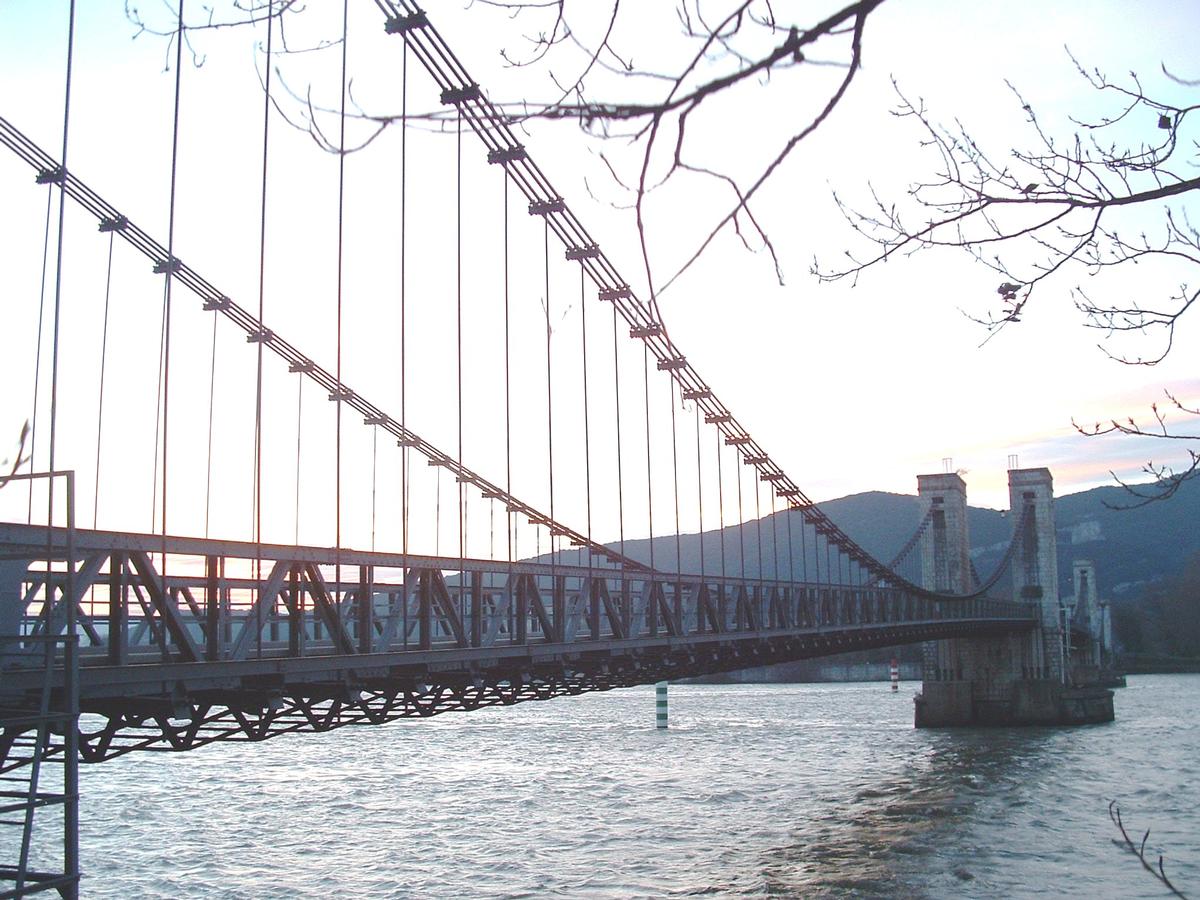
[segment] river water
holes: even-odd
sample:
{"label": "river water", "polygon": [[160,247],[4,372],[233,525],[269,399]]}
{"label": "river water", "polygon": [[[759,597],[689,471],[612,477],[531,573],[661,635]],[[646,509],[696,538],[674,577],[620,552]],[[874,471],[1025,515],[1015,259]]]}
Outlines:
{"label": "river water", "polygon": [[1168,874],[1182,890],[1200,896],[1200,676],[1138,676],[1116,692],[1116,723],[1075,729],[917,731],[912,726],[912,682],[893,695],[886,684],[671,686],[671,730],[655,731],[653,688],[632,689],[318,735],[285,736],[259,745],[216,745],[185,754],[136,754],[82,769],[84,897],[354,897],[669,896],[938,897],[1167,897],[1131,854],[1114,845],[1107,801],[1118,799],[1131,832],[1152,829],[1148,846],[1164,851]]}

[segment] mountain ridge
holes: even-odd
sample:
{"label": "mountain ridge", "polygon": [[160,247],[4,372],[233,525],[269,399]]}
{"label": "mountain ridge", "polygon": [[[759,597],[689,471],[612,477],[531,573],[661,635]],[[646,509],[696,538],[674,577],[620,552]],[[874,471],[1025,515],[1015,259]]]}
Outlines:
{"label": "mountain ridge", "polygon": [[[1135,499],[1119,486],[1103,486],[1055,498],[1060,593],[1070,595],[1073,560],[1093,560],[1101,596],[1132,597],[1148,587],[1178,578],[1200,546],[1200,481],[1186,482],[1172,498],[1131,509],[1119,508]],[[875,558],[889,562],[910,538],[919,523],[919,499],[914,495],[868,490],[817,504],[841,529]],[[743,524],[724,528],[724,556],[727,574],[757,575],[788,577],[787,513],[782,511]],[[972,559],[979,573],[986,576],[1000,563],[1011,538],[1011,522],[1006,511],[968,506],[968,524]],[[702,549],[707,572],[717,572],[723,549],[720,529],[679,535],[681,571],[699,572]],[[656,567],[669,571],[676,566],[676,536],[673,532],[650,539],[625,540],[625,555],[649,564],[652,554]],[[793,531],[791,563],[795,579],[804,577],[798,538]],[[1002,592],[1006,582],[1002,581],[996,591]]]}

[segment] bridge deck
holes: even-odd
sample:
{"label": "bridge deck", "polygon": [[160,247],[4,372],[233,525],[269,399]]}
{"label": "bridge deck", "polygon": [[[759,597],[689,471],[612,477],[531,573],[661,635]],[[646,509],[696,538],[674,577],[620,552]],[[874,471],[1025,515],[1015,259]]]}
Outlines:
{"label": "bridge deck", "polygon": [[1033,627],[1031,606],[983,598],[942,602],[898,588],[624,570],[608,565],[477,560],[78,530],[69,543],[63,530],[1,524],[0,634],[8,634],[0,706],[27,708],[43,683],[37,650],[46,635],[61,633],[69,596],[74,601],[81,631],[80,708],[99,717],[80,745],[84,759],[103,759],[131,749],[185,749],[219,739],[259,739],[290,731],[330,728],[679,678],[850,651],[963,635],[999,633]]}

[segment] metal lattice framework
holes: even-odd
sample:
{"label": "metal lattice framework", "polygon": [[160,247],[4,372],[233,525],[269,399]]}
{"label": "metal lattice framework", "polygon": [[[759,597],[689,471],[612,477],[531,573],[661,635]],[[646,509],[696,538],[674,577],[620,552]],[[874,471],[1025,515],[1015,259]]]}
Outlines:
{"label": "metal lattice framework", "polygon": [[[151,557],[163,548],[162,536],[78,530],[76,567],[69,569],[57,532],[51,566],[45,566],[47,530],[34,526],[0,525],[0,543],[10,560],[24,554],[30,564],[20,586],[29,612],[24,647],[31,664],[41,640],[60,631],[72,605],[82,634],[80,688],[81,710],[104,717],[99,727],[84,725],[79,736],[82,760],[98,761],[135,749],[185,750],[221,739],[257,740],[293,731],[315,731],[618,687],[861,649],[955,636],[1024,630],[1034,626],[1028,605],[980,598],[949,604],[900,589],[607,570],[577,566],[468,560],[186,538],[167,538],[167,579]],[[36,693],[42,673],[18,661],[5,672],[4,694],[13,700]],[[354,578],[336,582],[337,570]]]}

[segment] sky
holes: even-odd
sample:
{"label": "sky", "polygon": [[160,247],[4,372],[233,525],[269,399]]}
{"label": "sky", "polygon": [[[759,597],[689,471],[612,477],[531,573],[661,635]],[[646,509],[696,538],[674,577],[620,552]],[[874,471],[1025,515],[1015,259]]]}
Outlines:
{"label": "sky", "polygon": [[[725,235],[659,301],[674,342],[771,455],[814,500],[871,490],[914,493],[917,473],[962,470],[973,504],[1007,507],[1006,464],[1050,467],[1059,495],[1126,478],[1177,449],[1134,438],[1083,438],[1071,423],[1144,416],[1166,388],[1193,405],[1200,397],[1195,334],[1183,327],[1170,357],[1156,368],[1122,366],[1109,358],[1069,297],[1085,273],[1064,277],[994,340],[968,318],[995,300],[995,274],[954,253],[896,259],[850,283],[820,284],[808,273],[814,258],[829,265],[857,244],[831,193],[864,202],[871,185],[896,197],[933,166],[909,123],[894,117],[894,80],[944,121],[958,120],[1000,154],[1025,133],[1007,78],[1053,129],[1072,134],[1068,115],[1101,110],[1065,52],[1117,75],[1133,70],[1168,91],[1159,64],[1193,79],[1197,11],[1183,3],[965,3],[889,0],[867,22],[863,71],[831,119],[775,174],[754,208],[781,258],[782,286],[768,259]],[[504,183],[470,134],[463,136],[460,183],[456,135],[392,128],[346,161],[343,215],[343,381],[399,418],[402,373],[406,424],[444,449],[502,485],[511,464],[513,492],[603,540],[646,535],[650,495],[657,533],[672,529],[671,394],[664,376],[650,372],[652,460],[646,467],[641,346],[620,334],[624,507],[617,509],[611,313],[580,288],[578,271],[554,249],[547,267],[541,230],[514,191],[509,198],[512,448],[506,457],[503,379]],[[108,242],[90,218],[69,205],[64,222],[58,461],[80,471],[81,522],[132,530],[156,527],[160,507],[156,420],[163,279],[118,240],[108,277]],[[261,26],[199,34],[183,66],[175,228],[177,255],[247,309],[258,310],[263,139]],[[168,231],[174,67],[166,39],[136,32],[118,4],[80,4],[68,149],[71,171],[165,244]],[[245,538],[252,523],[256,352],[234,328],[202,312],[194,297],[176,288],[170,341],[169,531]],[[281,92],[277,74],[268,159],[263,321],[330,370],[337,364],[338,160],[280,117],[302,118],[304,102]],[[32,414],[40,295],[46,295],[38,389],[38,461],[46,463],[57,199],[45,242],[47,189],[34,184],[27,164],[0,153],[3,377],[0,434],[14,436]],[[334,405],[270,359],[263,367],[264,538],[333,544]],[[604,158],[628,181],[635,159],[621,142],[591,140],[570,122],[531,123],[523,138],[534,157],[639,294],[645,286],[632,213]],[[0,2],[0,113],[55,157],[62,151],[66,2]],[[716,104],[688,136],[697,158],[747,172],[823,98],[840,69],[804,67]],[[429,16],[493,100],[546,96],[573,71],[568,51],[539,69],[506,67],[499,48],[518,54],[534,18],[512,20],[477,4],[431,4]],[[343,544],[394,549],[400,534],[400,451],[349,413],[343,416]],[[703,429],[698,480],[693,407],[676,403],[681,511],[683,531],[735,521],[736,461],[724,457],[719,515],[712,429]],[[673,272],[726,201],[708,182],[681,179],[650,196],[647,235],[656,271]],[[364,110],[399,112],[403,56],[366,3],[351,4],[352,97]],[[416,459],[408,481],[414,548],[457,550],[456,490]],[[284,82],[317,105],[337,105],[337,50],[278,59]],[[618,35],[636,60],[670,60],[678,53],[666,4]],[[469,554],[502,554],[504,511],[469,499]],[[554,485],[546,484],[545,284],[550,280]],[[1108,281],[1116,296],[1160,297],[1178,275],[1144,266],[1137,278]],[[294,48],[319,40],[340,25],[316,10],[290,28]],[[412,109],[437,107],[435,90],[410,57],[407,86]],[[462,295],[464,426],[457,425],[456,319]],[[0,497],[3,518],[25,518],[28,499],[9,488]],[[400,365],[400,265],[407,275],[406,355]],[[589,438],[580,409],[583,347],[589,354]],[[544,534],[524,528],[518,555],[543,546]],[[110,297],[105,366],[100,359],[106,293]],[[742,518],[753,515],[754,485],[746,479]],[[773,500],[760,489],[757,509],[768,512]],[[1109,350],[1141,353],[1136,341]],[[403,205],[406,253],[399,252]],[[352,140],[369,133],[351,122]]]}

